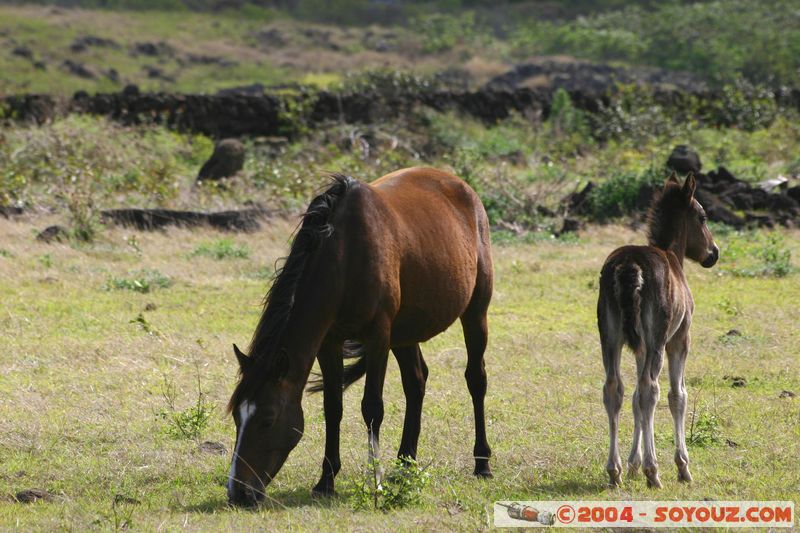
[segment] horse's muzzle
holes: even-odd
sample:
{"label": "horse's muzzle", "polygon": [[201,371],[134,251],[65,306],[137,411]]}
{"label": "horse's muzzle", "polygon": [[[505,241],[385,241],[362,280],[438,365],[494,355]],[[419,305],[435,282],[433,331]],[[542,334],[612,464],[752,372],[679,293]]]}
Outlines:
{"label": "horse's muzzle", "polygon": [[230,505],[241,507],[255,507],[264,498],[264,490],[258,490],[253,487],[237,481],[232,481],[228,488],[228,501]]}
{"label": "horse's muzzle", "polygon": [[707,257],[701,262],[701,266],[705,268],[709,268],[715,265],[719,258],[719,249],[715,244],[713,248]]}

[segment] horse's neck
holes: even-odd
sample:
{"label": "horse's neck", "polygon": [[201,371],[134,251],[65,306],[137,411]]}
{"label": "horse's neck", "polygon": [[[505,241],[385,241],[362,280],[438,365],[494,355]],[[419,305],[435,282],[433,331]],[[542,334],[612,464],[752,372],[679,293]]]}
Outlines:
{"label": "horse's neck", "polygon": [[286,332],[284,346],[289,356],[289,375],[305,383],[307,379],[316,356],[335,318],[334,313],[337,306],[333,294],[328,294],[328,290],[300,290],[294,303]]}
{"label": "horse's neck", "polygon": [[687,242],[686,229],[685,224],[680,224],[677,231],[668,248],[676,257],[682,270],[686,252]]}

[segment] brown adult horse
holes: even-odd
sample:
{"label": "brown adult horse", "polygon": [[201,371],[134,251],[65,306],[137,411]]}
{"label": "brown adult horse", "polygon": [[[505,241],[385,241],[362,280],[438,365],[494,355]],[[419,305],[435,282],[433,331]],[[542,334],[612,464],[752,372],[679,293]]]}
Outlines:
{"label": "brown adult horse", "polygon": [[[654,202],[650,213],[648,246],[624,246],[611,253],[602,269],[597,313],[606,378],[604,389],[604,402],[608,415],[610,431],[610,449],[607,469],[612,486],[620,484],[622,468],[618,450],[618,431],[619,413],[623,398],[623,385],[620,373],[620,353],[624,342],[635,352],[638,381],[633,397],[634,431],[632,448],[628,461],[630,476],[635,475],[642,463],[649,487],[661,488],[656,461],[653,429],[655,408],[660,392],[658,380],[662,366],[665,347],[668,356],[670,385],[669,404],[673,418],[676,449],[675,456],[679,481],[691,482],[684,430],[687,395],[684,382],[684,370],[690,342],[689,330],[695,305],[683,272],[683,261],[686,256],[708,269],[718,261],[719,251],[707,226],[705,212],[694,197],[696,182],[690,173],[682,187],[673,174],[667,181],[661,194]],[[640,449],[640,439],[644,448],[643,464]]]}
{"label": "brown adult horse", "polygon": [[[321,479],[313,489],[316,494],[331,494],[340,465],[339,440],[343,389],[366,374],[362,411],[368,432],[369,459],[377,459],[379,434],[384,412],[382,396],[389,349],[399,362],[407,409],[398,456],[416,458],[423,398],[428,371],[418,344],[438,334],[460,317],[467,348],[466,382],[473,400],[476,431],[474,452],[476,476],[490,476],[490,450],[485,434],[484,403],[487,382],[483,359],[488,336],[486,315],[491,296],[493,276],[487,215],[476,193],[457,177],[428,167],[398,170],[368,185],[337,174],[331,187],[311,201],[282,270],[276,275],[247,356],[234,347],[240,366],[240,379],[229,404],[238,431],[228,484],[229,502],[242,505],[256,504],[303,434],[304,421],[301,400],[315,356],[319,362],[323,381],[326,442]],[[354,354],[344,349],[346,341],[359,343]],[[344,368],[343,356],[356,356],[358,361]]]}

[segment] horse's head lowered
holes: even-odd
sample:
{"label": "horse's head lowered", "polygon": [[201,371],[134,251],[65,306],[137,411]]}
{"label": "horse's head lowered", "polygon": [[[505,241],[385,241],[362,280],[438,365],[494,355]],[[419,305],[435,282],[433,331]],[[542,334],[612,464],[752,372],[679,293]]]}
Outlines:
{"label": "horse's head lowered", "polygon": [[707,217],[705,211],[695,197],[696,183],[694,176],[689,174],[682,186],[674,174],[668,178],[660,197],[656,201],[651,212],[650,231],[650,244],[666,249],[670,247],[679,239],[684,238],[684,255],[707,269],[714,266],[719,258],[719,250],[707,225]]}
{"label": "horse's head lowered", "polygon": [[263,499],[265,488],[280,469],[290,453],[298,443],[303,433],[304,419],[301,403],[303,384],[294,383],[279,373],[265,380],[258,379],[258,384],[254,386],[251,372],[255,372],[251,358],[245,355],[234,344],[234,350],[241,368],[241,380],[229,406],[235,422],[237,435],[228,482],[228,499],[232,505],[253,506]]}

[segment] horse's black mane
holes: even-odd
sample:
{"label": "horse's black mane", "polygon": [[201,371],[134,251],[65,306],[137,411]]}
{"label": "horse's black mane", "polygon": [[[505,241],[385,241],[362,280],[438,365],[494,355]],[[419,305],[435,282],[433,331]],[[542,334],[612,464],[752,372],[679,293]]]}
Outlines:
{"label": "horse's black mane", "polygon": [[282,267],[275,272],[272,285],[265,298],[264,309],[248,349],[249,361],[246,372],[241,373],[240,380],[230,400],[228,408],[232,410],[246,397],[250,395],[262,384],[271,379],[276,379],[285,373],[288,364],[287,355],[282,346],[284,336],[292,311],[296,292],[310,255],[317,250],[321,242],[335,231],[330,221],[331,216],[339,202],[356,181],[352,178],[341,174],[331,174],[332,184],[323,192],[313,199],[303,216],[295,235],[289,254],[285,259]]}
{"label": "horse's black mane", "polygon": [[687,201],[681,186],[676,182],[670,182],[665,187],[663,191],[657,194],[648,213],[648,241],[650,245],[666,250],[671,246],[678,232],[679,213]]}

